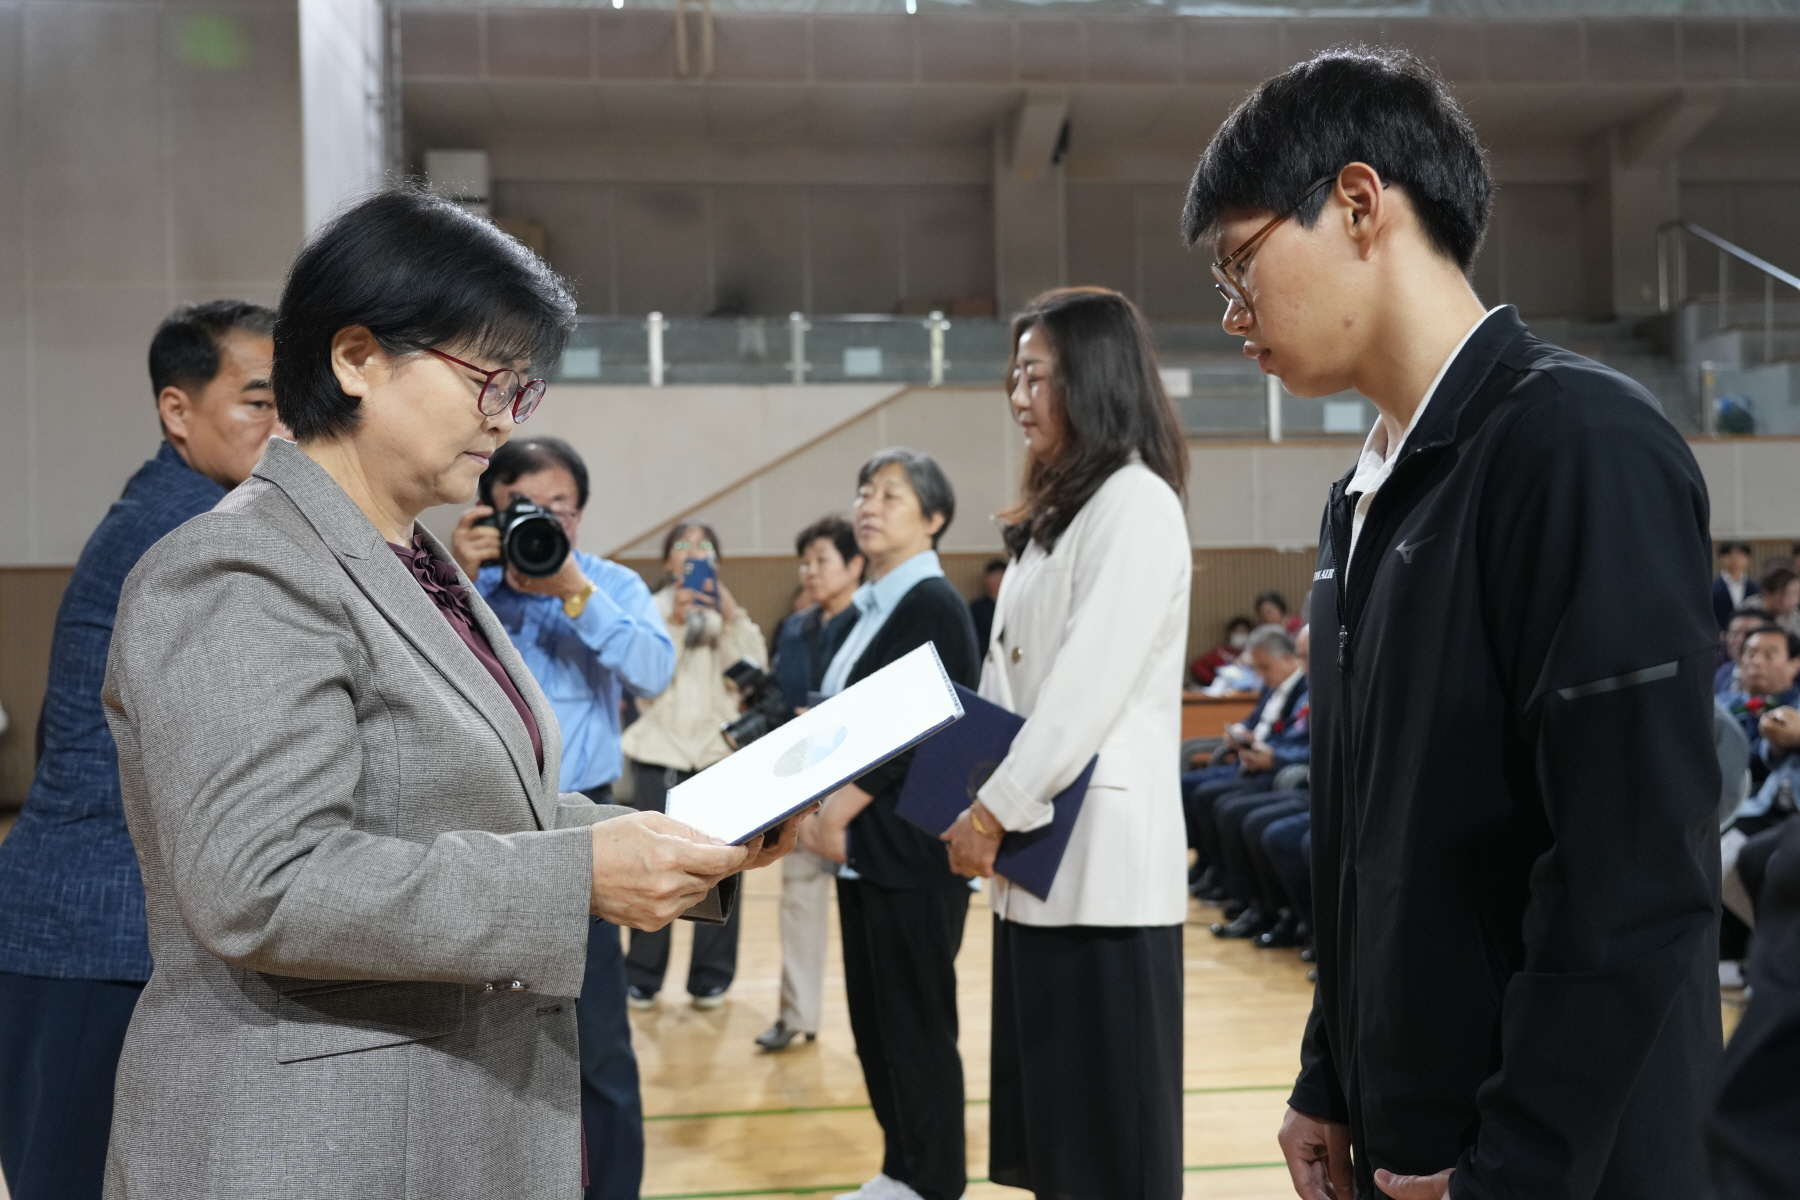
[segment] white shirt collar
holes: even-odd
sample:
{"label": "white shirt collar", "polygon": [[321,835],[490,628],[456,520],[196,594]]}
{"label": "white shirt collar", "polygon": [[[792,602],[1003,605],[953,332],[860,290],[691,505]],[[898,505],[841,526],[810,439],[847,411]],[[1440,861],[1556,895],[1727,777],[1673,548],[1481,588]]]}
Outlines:
{"label": "white shirt collar", "polygon": [[1345,493],[1372,493],[1384,483],[1405,444],[1418,424],[1450,368],[1479,328],[1505,305],[1498,305],[1489,310],[1468,329],[1440,366],[1399,440],[1390,446],[1386,422],[1379,415],[1364,444],[1354,475]]}

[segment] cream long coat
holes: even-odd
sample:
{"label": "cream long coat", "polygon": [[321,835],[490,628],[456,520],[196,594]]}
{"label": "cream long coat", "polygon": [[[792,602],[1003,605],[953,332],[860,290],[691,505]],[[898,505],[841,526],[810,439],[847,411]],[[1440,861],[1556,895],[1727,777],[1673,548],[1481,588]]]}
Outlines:
{"label": "cream long coat", "polygon": [[1004,919],[1036,926],[1155,926],[1180,924],[1186,919],[1186,836],[1179,782],[1180,706],[1192,566],[1191,544],[1180,499],[1160,477],[1135,460],[1113,474],[1075,518],[1050,554],[1033,542],[1004,575],[979,693],[1028,719],[1007,755],[978,796],[1009,830],[1033,830],[1051,821],[1051,801],[1098,752],[1099,761],[1069,846],[1046,901],[995,877],[990,886],[990,905]]}

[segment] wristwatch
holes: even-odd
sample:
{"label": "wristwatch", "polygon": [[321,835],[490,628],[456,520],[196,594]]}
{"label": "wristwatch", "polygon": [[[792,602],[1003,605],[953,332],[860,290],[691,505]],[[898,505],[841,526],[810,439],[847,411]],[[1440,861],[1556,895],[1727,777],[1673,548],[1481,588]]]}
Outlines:
{"label": "wristwatch", "polygon": [[597,589],[597,585],[590,580],[580,591],[563,599],[562,606],[565,615],[571,619],[577,619],[583,612],[588,602]]}

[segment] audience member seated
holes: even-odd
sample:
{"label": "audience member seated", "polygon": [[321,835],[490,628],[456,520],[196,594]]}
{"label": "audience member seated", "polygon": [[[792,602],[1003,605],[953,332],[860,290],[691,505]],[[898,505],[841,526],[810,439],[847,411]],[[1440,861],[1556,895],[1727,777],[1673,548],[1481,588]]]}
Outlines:
{"label": "audience member seated", "polygon": [[[1268,823],[1307,811],[1310,799],[1306,790],[1292,790],[1294,783],[1278,774],[1274,782],[1285,790],[1242,790],[1220,797],[1214,804],[1218,871],[1216,881],[1223,894],[1224,921],[1212,925],[1212,933],[1223,938],[1251,938],[1270,948],[1299,945],[1304,937],[1297,916],[1285,902],[1271,867],[1263,860],[1261,836]],[[1270,735],[1282,764],[1278,771],[1305,764],[1309,751],[1308,706],[1303,702],[1281,732]],[[1295,646],[1297,660],[1305,662],[1309,649],[1309,630],[1303,628]]]}
{"label": "audience member seated", "polygon": [[[1280,899],[1296,919],[1296,939],[1306,943],[1301,956],[1304,961],[1313,962],[1311,935],[1312,918],[1310,810],[1301,811],[1269,821],[1263,829],[1261,840],[1263,855],[1261,860],[1273,875],[1280,889]],[[1276,930],[1258,938],[1258,944],[1267,948],[1276,948]]]}
{"label": "audience member seated", "polygon": [[1226,627],[1225,640],[1194,660],[1190,667],[1190,673],[1194,683],[1203,688],[1213,684],[1219,670],[1237,661],[1245,649],[1255,623],[1247,616],[1239,615],[1231,618]]}
{"label": "audience member seated", "polygon": [[1250,634],[1247,652],[1265,687],[1247,719],[1226,729],[1225,742],[1207,767],[1181,776],[1190,847],[1197,851],[1195,893],[1203,898],[1222,898],[1214,806],[1222,797],[1242,791],[1270,792],[1276,772],[1288,764],[1307,761],[1307,745],[1303,737],[1295,741],[1294,723],[1305,714],[1308,687],[1293,641],[1280,626],[1264,625]]}
{"label": "audience member seated", "polygon": [[1263,625],[1275,625],[1281,627],[1291,636],[1297,635],[1303,623],[1299,614],[1291,615],[1285,596],[1280,591],[1270,590],[1257,595],[1253,607],[1258,622]]}
{"label": "audience member seated", "polygon": [[974,625],[979,653],[985,654],[989,643],[998,594],[1008,566],[1007,560],[1000,558],[989,559],[984,568],[982,595],[968,602]]}
{"label": "audience member seated", "polygon": [[1778,565],[1764,573],[1759,582],[1758,600],[1772,622],[1790,632],[1800,634],[1800,573],[1790,566]]}
{"label": "audience member seated", "polygon": [[1759,590],[1758,582],[1749,575],[1752,563],[1752,551],[1749,545],[1740,541],[1723,543],[1719,550],[1720,571],[1713,581],[1712,594],[1714,612],[1721,630],[1726,629],[1735,613],[1739,611],[1746,599],[1757,595]]}
{"label": "audience member seated", "polygon": [[1751,630],[1768,623],[1768,616],[1752,599],[1745,607],[1734,613],[1721,635],[1720,660],[1714,679],[1714,697],[1721,697],[1740,689],[1738,661],[1746,637]]}
{"label": "audience member seated", "polygon": [[1773,624],[1766,623],[1748,632],[1739,656],[1739,688],[1721,697],[1721,702],[1737,718],[1750,742],[1753,785],[1760,789],[1775,758],[1783,757],[1784,751],[1771,751],[1764,734],[1765,719],[1779,708],[1792,708],[1800,703],[1800,689],[1795,686],[1796,673],[1800,671],[1800,637]]}

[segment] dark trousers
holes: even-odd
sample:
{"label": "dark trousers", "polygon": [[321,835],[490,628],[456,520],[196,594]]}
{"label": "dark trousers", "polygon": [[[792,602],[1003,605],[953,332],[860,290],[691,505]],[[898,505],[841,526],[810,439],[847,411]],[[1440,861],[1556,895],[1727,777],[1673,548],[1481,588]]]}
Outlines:
{"label": "dark trousers", "polygon": [[926,1200],[960,1200],[966,1188],[965,1080],[958,1047],[955,958],[961,943],[971,895],[966,887],[890,891],[861,880],[839,880],[837,885],[848,1009],[855,1043],[874,1113],[885,1135],[883,1173],[912,1188]]}
{"label": "dark trousers", "polygon": [[1312,919],[1312,901],[1310,867],[1310,812],[1303,812],[1271,822],[1263,832],[1262,843],[1266,858],[1281,887],[1286,903],[1301,920],[1310,924]]}
{"label": "dark trousers", "polygon": [[[687,991],[696,998],[728,990],[735,976],[741,904],[733,906],[728,920],[722,924],[690,922],[694,932],[693,949],[687,977]],[[652,996],[662,989],[670,955],[673,925],[655,932],[632,931],[625,961],[629,985]],[[667,791],[696,774],[634,761],[634,806],[643,811],[665,812]]]}
{"label": "dark trousers", "polygon": [[1283,905],[1282,889],[1264,855],[1261,839],[1263,830],[1273,820],[1307,810],[1309,803],[1307,793],[1298,791],[1236,794],[1224,800],[1217,806],[1221,851],[1226,864],[1225,873],[1232,895],[1246,900],[1272,916]]}
{"label": "dark trousers", "polygon": [[115,1079],[124,1036],[144,983],[39,977],[0,972],[0,1162],[12,1200],[100,1200],[112,1116]]}
{"label": "dark trousers", "polygon": [[[577,1003],[582,1119],[587,1184],[584,1200],[638,1200],[645,1157],[638,1069],[632,1046],[626,1003],[626,985],[619,928],[597,917],[591,918],[583,988]],[[609,785],[585,793],[597,803],[613,803]]]}
{"label": "dark trousers", "polygon": [[1238,793],[1269,792],[1273,785],[1273,773],[1239,774],[1237,766],[1219,766],[1183,775],[1183,797],[1190,844],[1198,853],[1198,864],[1202,867],[1212,866],[1224,869],[1217,831],[1216,806],[1223,798]]}

